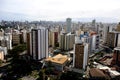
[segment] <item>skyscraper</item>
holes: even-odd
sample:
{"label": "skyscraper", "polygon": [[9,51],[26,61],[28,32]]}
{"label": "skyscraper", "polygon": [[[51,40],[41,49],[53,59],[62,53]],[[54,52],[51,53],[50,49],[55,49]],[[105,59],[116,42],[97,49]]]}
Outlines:
{"label": "skyscraper", "polygon": [[88,49],[89,46],[86,42],[84,45],[84,42],[83,44],[81,40],[79,40],[79,37],[77,38],[76,39],[74,47],[74,52],[75,52],[73,60],[73,66],[78,69],[84,69],[85,71],[88,61],[88,51],[89,47]]}
{"label": "skyscraper", "polygon": [[119,24],[118,23],[116,31],[120,32],[120,21]]}
{"label": "skyscraper", "polygon": [[96,20],[94,20],[96,19],[92,20],[92,27],[93,31],[96,31]]}
{"label": "skyscraper", "polygon": [[66,31],[67,33],[71,32],[71,18],[67,18],[66,21]]}
{"label": "skyscraper", "polygon": [[118,47],[114,48],[114,50],[113,59],[111,64],[113,65],[117,65],[120,66],[120,47]]}
{"label": "skyscraper", "polygon": [[107,35],[107,41],[106,39],[107,46],[111,47],[112,48],[116,47],[120,47],[120,40],[119,42],[120,38],[120,32],[109,32]]}
{"label": "skyscraper", "polygon": [[32,29],[31,33],[31,37],[29,38],[31,38],[30,45],[31,43],[30,47],[31,51],[30,50],[30,55],[31,55],[33,59],[37,60],[41,60],[40,59],[48,57],[48,29],[42,27],[38,29]]}
{"label": "skyscraper", "polygon": [[95,34],[91,36],[92,39],[91,50],[94,51],[97,49],[99,49],[99,35],[97,34]]}
{"label": "skyscraper", "polygon": [[73,49],[73,45],[75,42],[75,35],[70,33],[66,34],[66,33],[62,34],[60,36],[60,49],[63,50],[69,50]]}
{"label": "skyscraper", "polygon": [[56,31],[51,32],[53,31],[49,31],[49,46],[56,47],[56,43],[58,43],[58,32]]}

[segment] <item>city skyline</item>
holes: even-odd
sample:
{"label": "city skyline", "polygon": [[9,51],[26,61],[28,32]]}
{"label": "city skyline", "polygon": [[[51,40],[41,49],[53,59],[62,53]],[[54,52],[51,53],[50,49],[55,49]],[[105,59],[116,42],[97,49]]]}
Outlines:
{"label": "city skyline", "polygon": [[3,20],[20,20],[18,21],[25,20],[31,21],[38,20],[56,21],[65,21],[65,18],[69,17],[76,21],[89,21],[93,19],[95,19],[99,22],[119,22],[120,10],[120,1],[118,0],[84,0],[34,0],[34,3],[33,0],[0,0],[1,5],[0,6],[1,7],[0,12],[0,19]]}

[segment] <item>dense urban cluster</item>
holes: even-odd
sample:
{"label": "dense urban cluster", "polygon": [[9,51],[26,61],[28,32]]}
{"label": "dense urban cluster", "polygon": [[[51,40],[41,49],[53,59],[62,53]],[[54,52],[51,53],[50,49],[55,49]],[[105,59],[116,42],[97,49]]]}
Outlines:
{"label": "dense urban cluster", "polygon": [[119,80],[120,78],[120,23],[106,23],[96,22],[96,20],[94,20],[90,22],[74,22],[71,18],[67,18],[65,22],[41,21],[33,21],[29,22],[27,21],[23,22],[17,21],[3,21],[3,19],[0,23],[0,80],[89,80],[87,79],[94,80],[100,80],[104,79],[108,80],[112,79],[115,80]]}

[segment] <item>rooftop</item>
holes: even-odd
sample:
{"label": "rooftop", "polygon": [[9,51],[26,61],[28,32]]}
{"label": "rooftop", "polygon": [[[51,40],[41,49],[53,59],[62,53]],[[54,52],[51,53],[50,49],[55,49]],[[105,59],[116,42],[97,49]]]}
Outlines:
{"label": "rooftop", "polygon": [[116,48],[113,49],[115,50],[119,50],[120,52],[120,47],[116,47]]}
{"label": "rooftop", "polygon": [[57,54],[59,55],[53,56],[55,57],[50,57],[44,60],[46,61],[50,61],[54,63],[60,64],[64,64],[68,59],[67,55]]}
{"label": "rooftop", "polygon": [[110,77],[101,70],[96,68],[92,68],[91,70],[90,68],[90,73],[91,77],[98,77],[106,78]]}

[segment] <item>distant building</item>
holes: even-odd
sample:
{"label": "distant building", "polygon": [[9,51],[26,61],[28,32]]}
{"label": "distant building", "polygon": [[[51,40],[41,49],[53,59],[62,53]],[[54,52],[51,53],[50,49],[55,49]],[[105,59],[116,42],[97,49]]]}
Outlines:
{"label": "distant building", "polygon": [[89,46],[86,42],[85,44],[81,42],[83,41],[79,40],[79,37],[77,38],[76,39],[74,47],[74,51],[75,53],[73,59],[73,66],[78,69],[82,69],[86,70],[86,67],[88,63],[88,54]]}
{"label": "distant building", "polygon": [[17,45],[20,44],[20,34],[18,33],[19,34],[15,33],[12,33],[12,43],[13,45]]}
{"label": "distant building", "polygon": [[28,39],[26,40],[30,40],[28,44],[28,46],[29,46],[31,47],[27,49],[31,50],[29,51],[31,56],[32,56],[32,58],[36,60],[40,60],[40,59],[48,57],[48,29],[41,27],[37,29],[32,29],[31,34],[29,34],[27,35]]}
{"label": "distant building", "polygon": [[4,33],[4,31],[5,30],[1,29],[0,34],[0,46],[5,47],[7,47],[7,49],[12,49],[12,34],[10,33]]}
{"label": "distant building", "polygon": [[[92,54],[93,52],[92,48],[93,42],[93,41],[92,37],[88,36],[85,36],[81,38],[81,39],[83,43],[87,43],[89,46],[89,54]],[[95,44],[94,43],[94,45],[95,45]]]}
{"label": "distant building", "polygon": [[75,42],[75,35],[70,33],[66,34],[66,33],[62,34],[60,36],[60,43],[59,43],[61,51],[62,50],[69,50],[73,49],[73,46]]}
{"label": "distant building", "polygon": [[104,43],[105,43],[107,38],[107,34],[109,31],[109,26],[106,26],[101,23],[100,24],[100,25],[98,29],[98,33],[100,36],[100,41]]}
{"label": "distant building", "polygon": [[120,32],[120,21],[119,24],[118,23],[116,31]]}
{"label": "distant building", "polygon": [[80,36],[81,32],[82,32],[81,29],[80,29],[76,31],[76,36]]}
{"label": "distant building", "polygon": [[60,39],[59,46],[62,51],[63,50],[65,49],[65,35],[67,34],[62,34],[60,35]]}
{"label": "distant building", "polygon": [[71,18],[67,18],[66,21],[66,31],[67,33],[71,32],[71,26],[72,22],[71,24]]}
{"label": "distant building", "polygon": [[54,38],[53,45],[54,46],[56,46],[56,43],[58,43],[58,32],[54,32],[53,35],[54,35],[53,40]]}
{"label": "distant building", "polygon": [[92,30],[95,31],[96,31],[96,20],[94,20],[96,19],[92,20]]}
{"label": "distant building", "polygon": [[30,55],[32,55],[32,45],[31,38],[32,40],[31,36],[31,32],[27,32],[27,53]]}
{"label": "distant building", "polygon": [[7,47],[1,47],[0,45],[0,51],[3,51],[3,54],[5,55],[9,54],[7,52]]}
{"label": "distant building", "polygon": [[96,34],[91,36],[92,38],[92,43],[91,50],[94,51],[97,49],[99,49],[99,35]]}
{"label": "distant building", "polygon": [[4,36],[4,30],[2,29],[0,29],[0,36]]}
{"label": "distant building", "polygon": [[8,27],[9,28],[5,28],[5,33],[12,33],[12,28]]}
{"label": "distant building", "polygon": [[49,46],[56,47],[56,43],[58,43],[58,32],[54,31],[56,32],[52,31],[54,32],[50,31],[49,32]]}
{"label": "distant building", "polygon": [[13,34],[9,33],[4,34],[6,35],[7,47],[7,49],[12,49],[12,35]]}
{"label": "distant building", "polygon": [[24,28],[23,30],[21,30],[22,42],[25,43],[26,43],[26,40],[27,36],[26,38],[27,32]]}

